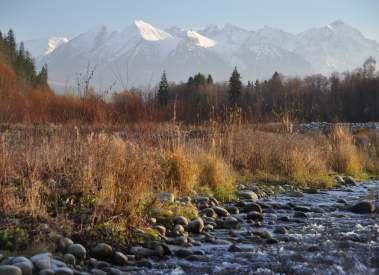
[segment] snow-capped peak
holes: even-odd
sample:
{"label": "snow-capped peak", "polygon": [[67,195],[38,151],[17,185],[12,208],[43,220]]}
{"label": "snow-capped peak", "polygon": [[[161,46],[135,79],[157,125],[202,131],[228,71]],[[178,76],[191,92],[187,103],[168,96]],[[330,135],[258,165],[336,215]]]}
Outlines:
{"label": "snow-capped peak", "polygon": [[210,48],[215,46],[216,44],[217,43],[213,40],[200,34],[195,31],[189,30],[191,31],[187,31],[187,37],[195,42],[196,45],[200,47],[206,48]]}
{"label": "snow-capped peak", "polygon": [[172,38],[172,36],[168,33],[161,30],[141,20],[135,20],[135,24],[139,31],[143,39],[150,41],[155,41],[164,40],[168,38]]}
{"label": "snow-capped peak", "polygon": [[63,44],[67,43],[69,40],[68,38],[64,37],[52,37],[48,39],[48,43],[47,48],[45,52],[46,56],[47,55],[51,53],[58,47]]}

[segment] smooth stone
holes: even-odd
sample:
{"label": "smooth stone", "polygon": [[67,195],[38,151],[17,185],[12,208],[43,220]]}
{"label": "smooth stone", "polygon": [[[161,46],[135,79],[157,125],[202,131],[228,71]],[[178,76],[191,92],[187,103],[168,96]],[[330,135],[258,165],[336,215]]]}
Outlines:
{"label": "smooth stone", "polygon": [[136,256],[136,258],[143,258],[153,256],[158,256],[158,253],[154,250],[147,248],[139,246],[135,246],[130,249],[130,252]]}
{"label": "smooth stone", "polygon": [[67,249],[67,253],[69,253],[73,255],[78,259],[80,260],[84,260],[86,257],[86,249],[80,244],[71,244]]}
{"label": "smooth stone", "polygon": [[188,224],[188,219],[183,216],[175,216],[173,220],[174,224],[178,224],[183,226],[187,226]]}
{"label": "smooth stone", "polygon": [[238,193],[237,191],[237,196],[238,196],[240,200],[244,200],[245,199],[255,201],[259,200],[258,199],[258,197],[256,193],[251,191],[239,191]]}
{"label": "smooth stone", "polygon": [[222,227],[226,229],[238,229],[240,228],[240,224],[238,220],[236,218],[232,217],[228,216],[230,217],[226,217],[222,222]]}
{"label": "smooth stone", "polygon": [[11,265],[3,265],[1,266],[0,267],[0,275],[22,275],[22,271],[19,267]]}
{"label": "smooth stone", "polygon": [[295,211],[306,212],[310,212],[311,210],[307,207],[299,206],[295,206],[294,209]]}
{"label": "smooth stone", "polygon": [[50,269],[52,266],[52,254],[50,253],[40,253],[42,254],[37,254],[31,257],[30,259],[36,268],[41,270],[44,269]]}
{"label": "smooth stone", "polygon": [[216,213],[218,216],[223,217],[230,216],[230,214],[225,208],[218,206],[214,206],[213,209]]}
{"label": "smooth stone", "polygon": [[74,273],[72,269],[65,267],[60,267],[55,269],[54,270],[54,275],[73,275]]}
{"label": "smooth stone", "polygon": [[277,221],[286,222],[290,222],[290,221],[289,217],[285,216],[282,216],[278,218]]}
{"label": "smooth stone", "polygon": [[247,218],[248,220],[259,221],[263,221],[263,217],[262,213],[256,212],[257,211],[252,211],[247,214]]}
{"label": "smooth stone", "polygon": [[204,223],[202,219],[198,217],[198,218],[193,219],[188,225],[188,231],[194,233],[201,233],[204,227]]}
{"label": "smooth stone", "polygon": [[206,208],[202,209],[199,213],[200,215],[208,217],[215,218],[217,217],[217,215],[216,211],[212,208]]}
{"label": "smooth stone", "polygon": [[243,212],[247,213],[253,211],[257,212],[262,213],[262,208],[259,204],[255,203],[249,203],[245,205],[243,209]]}
{"label": "smooth stone", "polygon": [[111,257],[113,252],[113,248],[109,245],[105,243],[97,243],[96,246],[91,249],[91,255],[96,258],[101,259],[107,259]]}
{"label": "smooth stone", "polygon": [[280,242],[276,239],[272,238],[271,239],[267,239],[266,242],[268,244],[277,244]]}
{"label": "smooth stone", "polygon": [[34,267],[33,263],[29,259],[25,257],[19,256],[20,257],[16,257],[11,260],[11,264],[18,267],[22,270],[22,274],[25,275],[32,275]]}
{"label": "smooth stone", "polygon": [[240,212],[238,207],[234,206],[225,206],[225,208],[230,214],[235,215],[240,213],[238,212]]}
{"label": "smooth stone", "polygon": [[275,228],[273,232],[275,234],[287,234],[288,232],[286,228],[281,226],[279,226]]}
{"label": "smooth stone", "polygon": [[67,238],[63,237],[65,238],[62,238],[58,239],[57,244],[57,250],[63,253],[65,253],[67,250],[69,246],[73,244],[73,241],[71,239]]}
{"label": "smooth stone", "polygon": [[39,271],[39,275],[55,275],[55,273],[53,269],[46,269]]}
{"label": "smooth stone", "polygon": [[175,256],[182,258],[185,258],[189,256],[194,254],[195,253],[191,250],[187,249],[180,249],[174,252]]}
{"label": "smooth stone", "polygon": [[154,228],[157,232],[158,231],[159,234],[165,236],[166,234],[166,228],[164,226],[160,225],[157,225],[153,226],[153,230]]}
{"label": "smooth stone", "polygon": [[99,269],[94,268],[90,270],[91,274],[96,275],[107,275],[107,274],[106,272]]}
{"label": "smooth stone", "polygon": [[356,181],[350,176],[346,176],[344,179],[344,183],[348,185],[357,185]]}
{"label": "smooth stone", "polygon": [[64,253],[63,260],[66,264],[74,266],[76,263],[76,259],[74,255],[69,253],[66,253],[65,255]]}
{"label": "smooth stone", "polygon": [[115,252],[112,259],[114,264],[121,266],[127,265],[128,263],[128,257],[124,254],[121,252]]}
{"label": "smooth stone", "polygon": [[176,225],[175,226],[173,232],[175,236],[180,236],[184,235],[185,231],[184,227],[182,225],[178,224]]}

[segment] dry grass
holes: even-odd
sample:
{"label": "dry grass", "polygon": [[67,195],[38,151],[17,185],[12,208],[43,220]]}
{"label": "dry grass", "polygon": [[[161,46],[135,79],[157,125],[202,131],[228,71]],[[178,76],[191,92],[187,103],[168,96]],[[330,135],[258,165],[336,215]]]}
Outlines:
{"label": "dry grass", "polygon": [[206,192],[222,200],[230,200],[234,197],[236,178],[244,174],[268,181],[278,181],[300,185],[331,186],[331,174],[335,172],[359,176],[368,171],[377,175],[378,163],[378,133],[362,133],[355,138],[345,129],[337,128],[329,135],[318,134],[312,135],[283,132],[274,133],[255,130],[252,126],[235,123],[229,125],[209,125],[205,127],[185,128],[169,125],[136,125],[122,129],[108,129],[56,127],[5,127],[0,139],[0,213],[5,221],[13,217],[28,217],[35,220],[42,220],[58,230],[68,232],[86,232],[100,229],[105,235],[124,235],[129,227],[145,224],[147,210],[154,205],[153,194],[160,191],[171,191],[180,196]]}

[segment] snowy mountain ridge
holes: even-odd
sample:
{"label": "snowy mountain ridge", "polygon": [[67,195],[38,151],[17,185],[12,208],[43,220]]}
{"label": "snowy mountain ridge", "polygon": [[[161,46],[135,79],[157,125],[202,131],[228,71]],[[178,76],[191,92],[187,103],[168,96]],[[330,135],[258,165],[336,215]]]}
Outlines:
{"label": "snowy mountain ridge", "polygon": [[105,25],[69,39],[65,38],[50,38],[44,51],[40,50],[38,55],[35,45],[31,51],[37,58],[39,65],[48,64],[50,80],[56,82],[67,82],[74,78],[75,73],[83,71],[89,63],[96,67],[97,72],[93,85],[97,87],[105,86],[115,81],[119,83],[124,82],[120,78],[129,78],[128,85],[141,86],[155,84],[164,70],[172,81],[185,81],[189,75],[199,72],[211,73],[216,80],[226,80],[234,66],[238,66],[245,79],[268,78],[276,71],[288,75],[301,76],[316,73],[328,74],[337,71],[351,70],[359,66],[370,56],[379,59],[379,43],[367,38],[358,30],[340,21],[336,21],[321,27],[313,28],[298,34],[289,33],[279,29],[266,26],[258,30],[249,30],[230,24],[221,27],[212,25],[196,30],[173,27],[162,30],[141,20],[135,20],[133,24],[120,31],[110,31]]}

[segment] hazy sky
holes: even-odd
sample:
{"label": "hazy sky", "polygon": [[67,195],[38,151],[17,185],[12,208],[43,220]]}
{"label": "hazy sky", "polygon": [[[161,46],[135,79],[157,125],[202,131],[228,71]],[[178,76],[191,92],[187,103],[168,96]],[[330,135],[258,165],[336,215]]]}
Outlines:
{"label": "hazy sky", "polygon": [[26,40],[35,38],[61,35],[71,37],[99,25],[105,25],[112,29],[121,29],[130,24],[136,19],[141,19],[162,28],[170,26],[191,27],[196,28],[211,24],[223,25],[227,22],[250,29],[256,29],[266,25],[278,27],[290,32],[297,33],[311,27],[323,26],[337,19],[341,20],[361,30],[365,36],[379,40],[379,0],[134,0],[0,0],[0,29],[4,31],[10,28],[14,28],[18,40]]}

